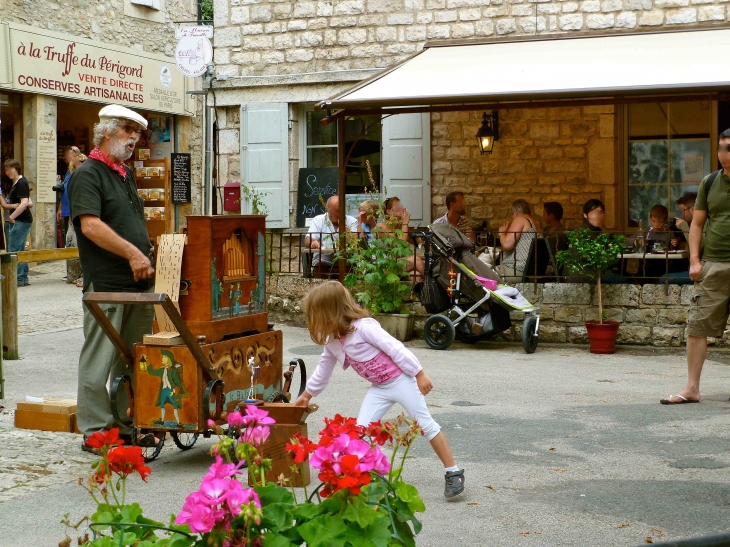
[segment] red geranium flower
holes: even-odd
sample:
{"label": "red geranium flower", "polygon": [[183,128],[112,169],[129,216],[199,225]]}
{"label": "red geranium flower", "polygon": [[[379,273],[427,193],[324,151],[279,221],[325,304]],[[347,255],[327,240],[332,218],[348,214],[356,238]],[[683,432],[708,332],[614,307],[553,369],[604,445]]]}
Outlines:
{"label": "red geranium flower", "polygon": [[368,426],[366,430],[372,441],[382,447],[387,442],[393,442],[393,437],[390,432],[391,424],[388,422],[383,423],[380,421],[375,422],[371,422]]}
{"label": "red geranium flower", "polygon": [[119,428],[113,428],[108,431],[97,431],[85,440],[86,445],[92,448],[101,450],[114,446],[124,444],[124,440],[119,437]]}
{"label": "red geranium flower", "polygon": [[128,447],[118,447],[111,450],[108,455],[109,468],[116,473],[127,476],[135,472],[139,473],[142,480],[146,482],[147,477],[151,472],[150,468],[144,465],[144,459],[141,447],[137,446],[132,446]]}
{"label": "red geranium flower", "polygon": [[361,439],[365,432],[364,427],[357,425],[357,419],[352,417],[347,418],[337,414],[333,419],[325,418],[325,428],[319,432],[320,436],[319,446],[329,446],[335,438],[342,434],[346,434],[352,439]]}
{"label": "red geranium flower", "polygon": [[314,443],[305,436],[300,436],[300,431],[298,431],[295,436],[290,439],[292,443],[286,443],[285,448],[293,457],[295,463],[301,463],[307,460],[310,454],[318,448],[318,445]]}

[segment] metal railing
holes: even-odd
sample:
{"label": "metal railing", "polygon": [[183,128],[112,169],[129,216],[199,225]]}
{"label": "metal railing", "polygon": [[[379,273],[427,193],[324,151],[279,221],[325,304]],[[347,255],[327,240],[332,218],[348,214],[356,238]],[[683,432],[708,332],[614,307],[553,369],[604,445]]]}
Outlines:
{"label": "metal railing", "polygon": [[[474,254],[491,267],[498,270],[509,283],[544,283],[585,282],[590,280],[583,276],[569,272],[556,262],[557,251],[568,249],[567,240],[564,234],[531,237],[528,250],[522,247],[516,260],[510,260],[510,252],[501,248],[498,233],[491,231],[476,231]],[[667,286],[674,284],[691,284],[688,274],[689,254],[686,249],[673,249],[668,244],[661,250],[655,249],[635,231],[625,232],[603,232],[626,236],[626,246],[622,249],[616,266],[605,274],[602,279],[604,283],[649,284],[661,284]],[[333,255],[337,236],[326,233],[319,234],[319,240],[326,243],[318,248],[304,245],[308,230],[303,228],[294,230],[271,230],[266,232],[267,254],[267,273],[285,276],[316,277],[328,276],[323,267],[317,268],[317,264],[334,264],[332,271],[336,272],[337,265]],[[423,257],[423,245],[416,242],[413,246],[414,255]],[[638,245],[633,244],[638,239]],[[337,277],[333,274],[328,277]]]}

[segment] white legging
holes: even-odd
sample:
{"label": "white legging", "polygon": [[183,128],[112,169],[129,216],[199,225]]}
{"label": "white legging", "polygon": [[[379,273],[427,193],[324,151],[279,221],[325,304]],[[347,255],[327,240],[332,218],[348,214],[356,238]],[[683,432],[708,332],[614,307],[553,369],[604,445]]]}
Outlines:
{"label": "white legging", "polygon": [[373,421],[379,421],[395,403],[399,403],[406,411],[409,417],[415,418],[424,432],[424,436],[430,441],[438,434],[441,428],[433,419],[429,412],[424,398],[419,389],[415,378],[402,374],[393,380],[379,385],[372,385],[366,394],[361,406],[357,420],[358,425],[366,425]]}

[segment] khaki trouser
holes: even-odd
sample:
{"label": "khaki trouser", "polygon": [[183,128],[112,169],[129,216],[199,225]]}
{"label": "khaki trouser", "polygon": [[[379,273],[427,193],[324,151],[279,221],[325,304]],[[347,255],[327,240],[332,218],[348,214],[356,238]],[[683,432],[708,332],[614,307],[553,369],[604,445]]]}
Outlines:
{"label": "khaki trouser", "polygon": [[[79,360],[77,403],[77,424],[80,431],[87,437],[97,431],[116,427],[111,411],[111,403],[107,385],[109,380],[125,374],[132,375],[133,371],[129,369],[108,338],[86,307],[84,305],[83,316],[84,341]],[[151,334],[154,315],[153,306],[107,304],[100,304],[100,306],[131,352],[135,343],[141,342],[144,334]],[[125,389],[119,392],[118,408],[123,409],[128,407]],[[122,433],[130,434],[129,430],[122,429]]]}

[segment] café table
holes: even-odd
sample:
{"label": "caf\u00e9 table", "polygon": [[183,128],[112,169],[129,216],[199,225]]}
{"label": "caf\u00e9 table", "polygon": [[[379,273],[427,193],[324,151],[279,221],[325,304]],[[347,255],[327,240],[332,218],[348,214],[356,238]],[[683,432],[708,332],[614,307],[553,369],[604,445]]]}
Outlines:
{"label": "caf\u00e9 table", "polygon": [[646,260],[665,260],[667,266],[665,274],[669,272],[669,260],[676,260],[687,259],[689,256],[689,250],[677,250],[675,251],[668,251],[640,253],[636,252],[630,253],[622,253],[621,258],[625,260],[630,259],[635,259],[642,260],[642,269],[643,277],[646,277]]}

